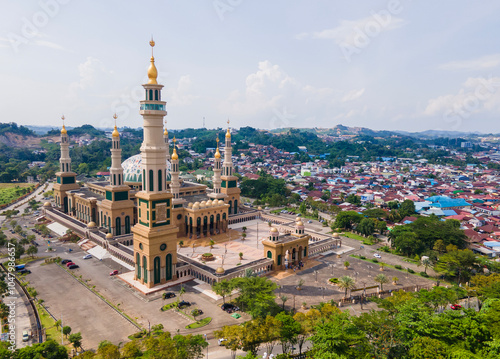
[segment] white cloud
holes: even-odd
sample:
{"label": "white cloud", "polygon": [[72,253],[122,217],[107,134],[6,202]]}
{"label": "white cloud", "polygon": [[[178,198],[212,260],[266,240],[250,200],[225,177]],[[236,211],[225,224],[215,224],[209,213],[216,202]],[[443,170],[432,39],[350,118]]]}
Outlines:
{"label": "white cloud", "polygon": [[35,42],[34,43],[39,46],[46,47],[58,50],[64,50],[64,48],[62,46],[52,42],[44,40],[35,40]]}
{"label": "white cloud", "polygon": [[70,90],[73,92],[77,90],[85,90],[95,85],[99,80],[103,79],[103,76],[106,76],[110,73],[105,68],[104,64],[98,59],[91,57],[87,57],[86,61],[78,65],[78,69],[80,78],[79,81],[70,84]]}
{"label": "white cloud", "polygon": [[341,101],[344,102],[352,101],[362,96],[365,90],[365,88],[364,88],[357,90],[353,90],[349,92],[343,97]]}
{"label": "white cloud", "polygon": [[184,106],[192,104],[192,102],[198,98],[198,96],[193,95],[190,93],[192,90],[192,81],[189,75],[184,75],[180,77],[176,88],[167,88],[165,92],[167,96],[170,106]]}
{"label": "white cloud", "polygon": [[440,65],[439,68],[445,70],[457,70],[476,71],[498,67],[500,64],[500,54],[493,54],[470,60],[456,61],[451,62]]}
{"label": "white cloud", "polygon": [[315,39],[330,39],[339,44],[355,46],[357,39],[360,35],[363,35],[373,37],[383,32],[399,28],[405,24],[405,20],[392,15],[387,12],[385,15],[375,14],[367,17],[355,20],[341,20],[339,25],[333,28],[327,29],[321,31],[309,33],[301,33],[296,35],[296,39],[304,39],[308,37]]}
{"label": "white cloud", "polygon": [[348,117],[360,114],[360,111],[350,112],[352,110],[358,110],[349,102],[361,97],[365,89],[357,89],[346,92],[326,87],[316,87],[308,84],[304,85],[288,74],[279,66],[273,64],[269,61],[260,61],[256,72],[247,76],[244,90],[235,90],[228,94],[227,98],[219,104],[219,110],[222,114],[241,121],[241,125],[250,125],[263,128],[290,127],[310,127],[319,121],[329,121],[341,111],[345,112]]}
{"label": "white cloud", "polygon": [[494,113],[498,116],[500,112],[500,77],[490,77],[488,78],[480,77],[468,78],[462,85],[456,94],[447,94],[429,100],[424,112],[425,115],[430,116],[440,115],[446,118],[454,116],[464,119],[469,118],[471,115],[480,113],[485,115]]}

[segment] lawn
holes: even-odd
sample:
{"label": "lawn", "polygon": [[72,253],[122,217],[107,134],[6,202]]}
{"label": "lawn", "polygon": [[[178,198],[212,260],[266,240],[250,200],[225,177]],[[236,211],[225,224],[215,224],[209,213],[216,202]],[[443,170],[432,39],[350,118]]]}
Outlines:
{"label": "lawn", "polygon": [[207,325],[211,322],[212,318],[210,317],[206,317],[194,323],[190,324],[186,326],[186,329],[194,329],[202,327]]}
{"label": "lawn", "polygon": [[357,240],[362,241],[364,245],[373,245],[374,243],[370,240],[369,239],[351,232],[344,232],[346,233],[342,233],[341,235],[349,238]]}
{"label": "lawn", "polygon": [[0,205],[9,203],[15,200],[23,195],[27,193],[27,188],[33,186],[34,188],[34,185],[30,183],[0,183]]}
{"label": "lawn", "polygon": [[40,318],[43,329],[44,328],[47,338],[48,339],[52,339],[59,343],[61,342],[61,338],[62,334],[60,330],[55,325],[55,321],[47,312],[41,305],[37,305]]}

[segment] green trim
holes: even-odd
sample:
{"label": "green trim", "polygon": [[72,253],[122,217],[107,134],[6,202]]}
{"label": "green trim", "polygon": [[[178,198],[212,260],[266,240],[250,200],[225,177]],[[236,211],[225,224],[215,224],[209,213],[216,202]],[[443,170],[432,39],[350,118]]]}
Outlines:
{"label": "green trim", "polygon": [[112,201],[113,200],[112,196],[112,192],[110,191],[106,191],[106,200]]}
{"label": "green trim", "polygon": [[145,226],[149,227],[149,223],[141,221],[140,219],[139,222],[139,223]]}
{"label": "green trim", "polygon": [[168,225],[170,224],[170,220],[165,221],[167,222],[158,223],[154,223],[153,222],[152,227],[158,227]]}
{"label": "green trim", "polygon": [[57,183],[60,184],[61,184],[61,177],[59,176],[57,176]]}
{"label": "green trim", "polygon": [[146,203],[148,210],[149,208],[149,202],[146,200],[139,198],[139,205],[142,203]]}
{"label": "green trim", "polygon": [[115,193],[114,197],[115,201],[120,201],[127,200],[129,199],[128,195],[128,191],[122,191],[118,192],[115,192]]}
{"label": "green trim", "polygon": [[221,187],[226,188],[227,188],[227,182],[224,180],[222,180],[221,185]]}
{"label": "green trim", "polygon": [[73,176],[69,177],[63,177],[62,180],[62,184],[74,184],[76,181],[75,177]]}
{"label": "green trim", "polygon": [[182,207],[182,204],[175,204],[173,208],[178,208]]}
{"label": "green trim", "polygon": [[228,188],[233,188],[237,187],[237,183],[234,179],[234,181],[228,181]]}

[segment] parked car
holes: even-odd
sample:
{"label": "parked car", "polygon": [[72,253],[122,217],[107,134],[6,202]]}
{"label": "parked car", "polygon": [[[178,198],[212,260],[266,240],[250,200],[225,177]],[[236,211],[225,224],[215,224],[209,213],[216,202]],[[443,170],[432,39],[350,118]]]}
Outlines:
{"label": "parked car", "polygon": [[190,305],[192,304],[188,302],[183,300],[184,301],[179,302],[178,304],[178,308],[182,309],[181,308],[192,306]]}
{"label": "parked car", "polygon": [[71,261],[67,263],[66,262],[66,267],[69,267],[70,265],[74,265],[75,263]]}
{"label": "parked car", "polygon": [[61,264],[65,264],[64,265],[72,261],[68,259],[65,259],[61,261]]}
{"label": "parked car", "polygon": [[27,342],[29,339],[29,334],[27,330],[25,330],[24,332],[23,330],[22,336],[22,340],[23,342]]}
{"label": "parked car", "polygon": [[85,254],[87,255],[83,256],[83,259],[91,259],[92,257],[92,255],[90,254]]}
{"label": "parked car", "polygon": [[461,305],[457,304],[454,304],[450,305],[450,308],[453,310],[459,310],[463,307]]}
{"label": "parked car", "polygon": [[219,339],[218,340],[218,344],[219,346],[223,346],[225,341],[227,341],[227,339],[225,338],[221,338]]}
{"label": "parked car", "polygon": [[17,272],[20,274],[30,274],[31,272],[30,270],[26,269],[22,269]]}
{"label": "parked car", "polygon": [[74,269],[79,268],[79,266],[75,264],[71,264],[68,268],[70,269]]}
{"label": "parked car", "polygon": [[376,252],[373,256],[377,258],[381,258],[381,256],[377,253]]}
{"label": "parked car", "polygon": [[114,270],[108,275],[112,276],[120,274],[119,273],[119,271],[117,270]]}
{"label": "parked car", "polygon": [[312,220],[308,220],[307,224],[308,223],[312,223]]}
{"label": "parked car", "polygon": [[230,303],[225,303],[221,305],[221,309],[229,313],[231,313],[235,311],[238,311],[239,309],[240,308],[235,305]]}
{"label": "parked car", "polygon": [[172,298],[176,297],[176,294],[172,292],[167,292],[163,294],[164,299]]}

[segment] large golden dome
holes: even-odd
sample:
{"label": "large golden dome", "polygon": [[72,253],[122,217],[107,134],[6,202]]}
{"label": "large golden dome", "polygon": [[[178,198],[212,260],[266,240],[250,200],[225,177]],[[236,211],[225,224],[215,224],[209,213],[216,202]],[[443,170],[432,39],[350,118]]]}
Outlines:
{"label": "large golden dome", "polygon": [[65,129],[65,125],[63,125],[61,130],[61,134],[67,134],[67,130]]}
{"label": "large golden dome", "polygon": [[[158,84],[157,81],[157,77],[158,73],[154,62],[154,58],[153,53],[150,60],[150,65],[148,69],[148,77],[149,79],[148,84]],[[155,45],[155,43],[152,39],[150,42],[150,46],[153,48]]]}

